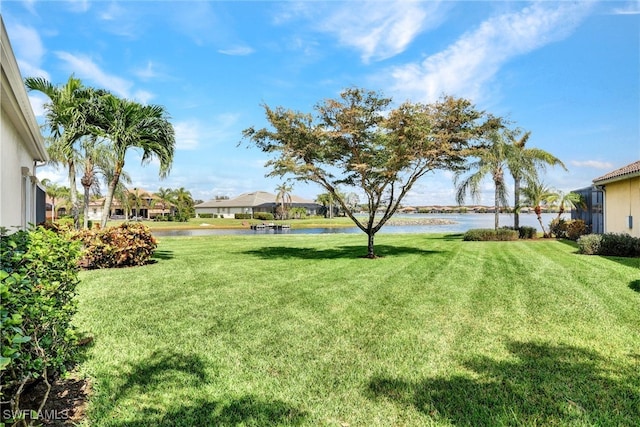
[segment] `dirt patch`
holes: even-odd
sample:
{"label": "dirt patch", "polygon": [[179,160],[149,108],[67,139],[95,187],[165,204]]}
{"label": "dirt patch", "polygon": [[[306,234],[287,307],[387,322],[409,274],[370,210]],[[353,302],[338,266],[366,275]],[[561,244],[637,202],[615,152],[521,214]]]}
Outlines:
{"label": "dirt patch", "polygon": [[[46,391],[46,384],[41,380],[23,393],[20,400],[20,410],[28,422],[36,419],[42,426],[75,426],[85,418],[88,400],[91,390],[91,385],[89,381],[75,376],[69,378],[53,380],[46,404],[40,413],[36,413]],[[2,405],[2,420],[12,413],[8,405]]]}

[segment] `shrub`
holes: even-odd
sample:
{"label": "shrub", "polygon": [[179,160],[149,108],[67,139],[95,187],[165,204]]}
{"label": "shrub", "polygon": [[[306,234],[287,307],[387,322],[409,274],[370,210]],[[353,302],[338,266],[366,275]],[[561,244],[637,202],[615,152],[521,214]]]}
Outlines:
{"label": "shrub", "polygon": [[83,244],[83,254],[81,263],[86,268],[107,268],[143,265],[147,263],[157,247],[157,242],[146,225],[139,223],[126,222],[119,225],[100,230],[84,230],[74,235],[74,239],[80,240]]}
{"label": "shrub", "polygon": [[640,257],[640,238],[633,237],[627,234],[610,233],[606,233],[601,235],[591,234],[581,236],[578,240],[578,245],[580,253],[591,255],[616,256],[623,257]]}
{"label": "shrub", "polygon": [[261,220],[265,221],[266,220],[270,220],[268,221],[274,220],[274,216],[272,213],[266,212],[258,212],[254,214],[254,219]]}
{"label": "shrub", "polygon": [[583,235],[587,234],[587,226],[584,220],[571,220],[566,222],[566,226],[565,237],[570,240],[576,241]]}
{"label": "shrub", "polygon": [[491,229],[472,229],[467,231],[463,236],[463,240],[468,241],[508,241],[517,240],[519,235],[518,231],[502,228],[497,230]]}
{"label": "shrub", "polygon": [[[234,216],[235,219],[251,219],[252,217],[253,216],[249,213],[235,213]],[[256,217],[257,219],[257,215],[256,213]]]}
{"label": "shrub", "polygon": [[588,234],[580,237],[577,241],[579,252],[583,254],[590,255],[595,255],[599,254],[600,250],[600,246],[602,238],[602,235],[596,234]]}
{"label": "shrub", "polygon": [[640,256],[640,239],[633,237],[628,234],[606,233],[602,235],[602,237],[598,255],[629,257],[635,257]]}
{"label": "shrub", "polygon": [[25,386],[36,379],[43,378],[46,385],[51,376],[63,372],[76,355],[77,343],[76,330],[70,322],[76,311],[75,291],[78,283],[77,264],[80,252],[80,245],[51,230],[39,227],[30,231],[21,231],[7,235],[0,229],[0,297],[2,301],[0,312],[0,325],[2,353],[0,359],[0,370],[1,376],[0,399],[5,403],[8,397],[12,411],[19,411],[17,402]]}
{"label": "shrub", "polygon": [[214,218],[214,214],[210,213],[202,213],[198,214],[199,218],[210,219],[210,218]]}
{"label": "shrub", "polygon": [[549,233],[553,236],[560,238],[566,238],[566,230],[567,224],[566,226],[567,221],[562,218],[554,218],[549,225]]}
{"label": "shrub", "polygon": [[518,229],[520,239],[532,239],[537,237],[537,229],[534,227],[523,226]]}

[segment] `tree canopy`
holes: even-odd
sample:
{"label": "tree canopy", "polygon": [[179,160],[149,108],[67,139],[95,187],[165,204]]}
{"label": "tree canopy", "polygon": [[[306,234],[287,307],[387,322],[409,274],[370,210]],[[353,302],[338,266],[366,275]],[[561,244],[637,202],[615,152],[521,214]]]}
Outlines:
{"label": "tree canopy", "polygon": [[[327,99],[314,106],[315,114],[298,112],[280,107],[272,108],[264,104],[265,114],[273,129],[249,127],[243,131],[244,138],[263,151],[274,155],[266,164],[270,169],[269,176],[288,176],[298,180],[317,183],[332,195],[343,210],[368,237],[367,257],[374,258],[374,237],[393,214],[416,181],[430,171],[438,169],[455,170],[461,168],[488,131],[502,126],[501,120],[477,109],[469,100],[446,96],[431,104],[406,102],[393,109],[392,100],[379,93],[359,88],[348,88],[343,91],[338,99]],[[339,186],[361,190],[366,201],[368,217],[364,219],[355,215],[353,204],[347,202],[343,194],[337,190]]]}

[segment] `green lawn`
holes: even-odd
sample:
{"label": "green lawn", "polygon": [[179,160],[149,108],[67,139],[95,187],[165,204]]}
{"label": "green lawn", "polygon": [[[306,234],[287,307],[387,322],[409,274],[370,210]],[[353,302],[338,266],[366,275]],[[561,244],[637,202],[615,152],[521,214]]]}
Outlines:
{"label": "green lawn", "polygon": [[82,330],[96,337],[80,370],[95,380],[89,414],[92,426],[324,425],[328,426],[517,425],[635,426],[640,418],[640,259],[617,259],[577,255],[574,245],[553,241],[499,242],[462,242],[459,236],[380,234],[375,241],[380,259],[367,260],[365,234],[333,235],[278,235],[216,236],[161,239],[154,264],[136,268],[83,272],[77,321]]}

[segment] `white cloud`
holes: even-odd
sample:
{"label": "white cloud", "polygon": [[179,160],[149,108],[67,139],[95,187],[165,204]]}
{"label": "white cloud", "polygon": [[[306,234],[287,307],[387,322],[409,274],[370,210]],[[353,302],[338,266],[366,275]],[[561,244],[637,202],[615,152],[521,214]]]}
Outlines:
{"label": "white cloud", "polygon": [[39,34],[36,29],[19,24],[9,25],[7,31],[11,40],[11,44],[14,51],[21,74],[26,77],[42,77],[48,80],[51,78],[47,72],[40,68],[45,55],[46,51]]}
{"label": "white cloud", "polygon": [[428,102],[435,100],[443,93],[468,97],[476,101],[482,97],[485,85],[491,81],[503,65],[514,57],[521,55],[567,37],[577,26],[591,9],[591,2],[535,3],[517,12],[504,13],[484,21],[478,28],[463,35],[452,45],[445,50],[429,57],[419,63],[412,63],[391,69],[395,93],[403,94],[407,98]]}
{"label": "white cloud", "polygon": [[190,120],[188,121],[177,122],[173,124],[175,132],[176,144],[176,150],[194,150],[198,148],[201,139],[200,130],[200,124],[194,120]]}
{"label": "white cloud", "polygon": [[246,46],[236,46],[226,49],[222,49],[218,50],[218,52],[225,55],[234,56],[245,56],[254,53],[254,49],[250,47]]}
{"label": "white cloud", "polygon": [[628,3],[625,7],[618,7],[613,9],[612,14],[617,15],[635,15],[640,14],[640,2],[636,1],[632,1]]}
{"label": "white cloud", "polygon": [[364,62],[384,60],[403,52],[418,34],[426,29],[435,27],[441,22],[442,17],[438,10],[441,2],[388,1],[390,2],[348,2],[340,3],[340,8],[335,7],[335,3],[331,4],[331,13],[325,18],[320,20],[319,30],[336,35],[343,45],[353,47],[362,52],[361,57]]}
{"label": "white cloud", "polygon": [[613,164],[609,162],[594,160],[589,160],[581,161],[571,160],[570,164],[577,167],[582,167],[600,169],[604,170],[613,168]]}
{"label": "white cloud", "polygon": [[90,58],[86,56],[74,55],[70,53],[61,51],[54,52],[58,58],[65,62],[69,70],[75,74],[78,78],[87,79],[98,85],[100,87],[109,90],[122,97],[129,97],[132,83],[122,78],[109,74],[104,71]]}
{"label": "white cloud", "polygon": [[108,90],[121,97],[130,99],[134,99],[142,103],[146,103],[154,97],[153,93],[143,90],[138,90],[132,92],[133,83],[128,80],[108,73],[101,69],[90,57],[82,55],[76,55],[66,52],[58,51],[54,54],[65,63],[69,71],[82,80],[87,80],[99,87]]}
{"label": "white cloud", "polygon": [[39,92],[30,92],[28,98],[35,116],[36,117],[44,117],[45,113],[44,104],[49,102],[49,98],[45,95]]}
{"label": "white cloud", "polygon": [[71,11],[77,13],[82,13],[86,12],[90,9],[91,3],[89,0],[68,0],[67,4],[67,8]]}

